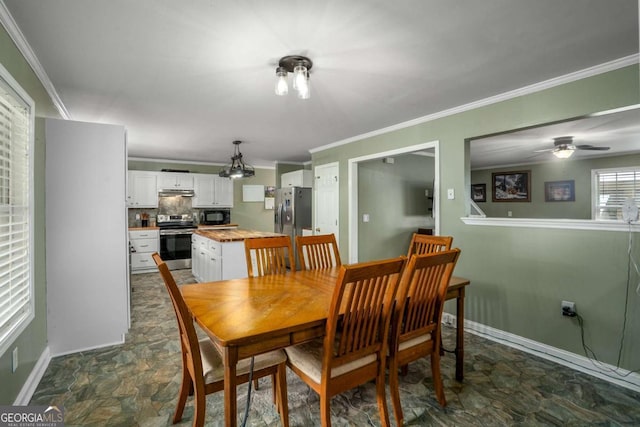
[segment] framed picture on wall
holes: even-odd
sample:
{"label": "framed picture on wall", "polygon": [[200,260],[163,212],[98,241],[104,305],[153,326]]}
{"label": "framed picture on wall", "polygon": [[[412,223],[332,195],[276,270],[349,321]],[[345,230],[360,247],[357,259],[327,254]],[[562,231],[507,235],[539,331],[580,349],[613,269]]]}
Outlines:
{"label": "framed picture on wall", "polygon": [[471,187],[471,196],[473,201],[476,202],[486,202],[486,184],[482,183],[484,184],[472,184]]}
{"label": "framed picture on wall", "polygon": [[566,180],[564,181],[553,181],[545,182],[545,202],[558,202],[575,201],[575,185],[574,180]]}
{"label": "framed picture on wall", "polygon": [[492,173],[492,202],[530,202],[530,170],[524,171],[513,171]]}

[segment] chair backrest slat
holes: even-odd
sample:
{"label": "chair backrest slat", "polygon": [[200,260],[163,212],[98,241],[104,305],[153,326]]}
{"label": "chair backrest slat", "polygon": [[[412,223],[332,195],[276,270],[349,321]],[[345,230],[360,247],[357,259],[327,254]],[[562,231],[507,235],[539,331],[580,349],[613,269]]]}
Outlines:
{"label": "chair backrest slat", "polygon": [[409,258],[414,254],[418,255],[443,251],[452,249],[451,248],[453,237],[449,236],[437,236],[414,233],[410,244],[407,257]]}
{"label": "chair backrest slat", "polygon": [[[341,266],[329,311],[325,341],[325,360],[329,366],[338,366],[360,357],[382,351],[382,360],[386,351],[392,307],[393,307],[401,273],[406,261],[405,256],[389,260]],[[329,375],[324,369],[322,375]]]}
{"label": "chair backrest slat", "polygon": [[456,249],[437,253],[412,256],[403,275],[398,294],[399,308],[398,316],[402,314],[402,320],[398,322],[399,334],[411,336],[424,334],[436,328],[439,324],[449,282],[454,268],[460,253],[460,249]]}
{"label": "chair backrest slat", "polygon": [[[294,259],[294,254],[292,248],[290,236],[278,236],[273,237],[245,239],[245,252],[248,274],[249,277],[255,277],[276,274],[283,274],[287,272],[286,261],[287,256],[292,262]],[[295,266],[294,261],[290,265]]]}
{"label": "chair backrest slat", "polygon": [[299,261],[302,270],[312,270],[323,269],[341,266],[340,256],[334,234],[327,234],[325,235],[301,236],[296,236],[296,247]]}

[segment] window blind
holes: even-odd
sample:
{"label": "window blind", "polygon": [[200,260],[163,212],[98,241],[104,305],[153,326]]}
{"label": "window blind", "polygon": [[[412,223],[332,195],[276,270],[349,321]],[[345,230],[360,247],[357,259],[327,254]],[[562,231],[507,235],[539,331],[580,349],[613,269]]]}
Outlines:
{"label": "window blind", "polygon": [[630,197],[634,199],[636,205],[640,204],[640,167],[635,168],[627,168],[616,170],[605,170],[595,171],[596,196],[595,201],[595,219],[604,220],[622,220],[621,210],[624,200]]}
{"label": "window blind", "polygon": [[31,108],[9,85],[0,74],[0,114],[0,355],[3,354],[16,337],[34,316],[33,291],[31,276],[31,253],[30,198],[31,177],[29,158],[31,139]]}

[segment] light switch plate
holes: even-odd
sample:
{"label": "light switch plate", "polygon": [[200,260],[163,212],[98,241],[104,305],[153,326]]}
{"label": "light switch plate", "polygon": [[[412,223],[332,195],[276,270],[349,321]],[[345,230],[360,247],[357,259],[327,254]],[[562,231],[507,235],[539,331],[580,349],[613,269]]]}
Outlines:
{"label": "light switch plate", "polygon": [[453,200],[455,198],[454,189],[448,189],[447,192],[447,197],[449,200]]}
{"label": "light switch plate", "polygon": [[362,219],[363,222],[366,223],[370,221],[370,215],[368,214],[363,214]]}

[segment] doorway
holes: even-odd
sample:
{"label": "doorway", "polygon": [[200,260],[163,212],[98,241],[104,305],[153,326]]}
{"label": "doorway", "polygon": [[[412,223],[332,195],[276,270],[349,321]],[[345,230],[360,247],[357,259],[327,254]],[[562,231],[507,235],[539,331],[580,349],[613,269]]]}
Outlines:
{"label": "doorway", "polygon": [[[424,212],[424,216],[429,215],[434,234],[439,233],[439,168],[439,161],[438,140],[355,158],[348,160],[348,197],[349,263],[359,262],[361,257],[359,249],[360,231],[364,232],[366,227],[376,233],[380,231],[381,227],[385,227],[385,223],[375,223],[373,213],[360,211],[360,186],[368,183],[359,183],[361,172],[360,167],[366,167],[367,162],[376,161],[382,163],[385,158],[388,162],[392,162],[394,157],[412,154],[422,154],[433,159],[433,182],[425,182],[421,197],[432,198],[429,203],[431,211]],[[394,206],[391,200],[388,207],[383,207],[390,212],[396,211],[403,213],[397,217],[404,221],[407,228],[413,227],[411,215],[405,215],[406,202],[401,202],[402,206]],[[375,244],[387,247],[388,242],[383,238]],[[384,198],[385,194],[380,194],[377,198]],[[389,213],[385,212],[387,219],[390,217]],[[404,195],[404,197],[415,197],[415,192],[413,196]],[[389,193],[388,196],[396,196],[398,195]],[[425,190],[430,190],[430,194],[426,194]],[[368,237],[371,231],[366,231]],[[371,224],[364,224],[371,220]],[[391,197],[387,197],[391,199],[398,200]],[[371,217],[366,217],[367,213]],[[399,253],[392,256],[401,255]],[[408,220],[410,225],[406,224]]]}

